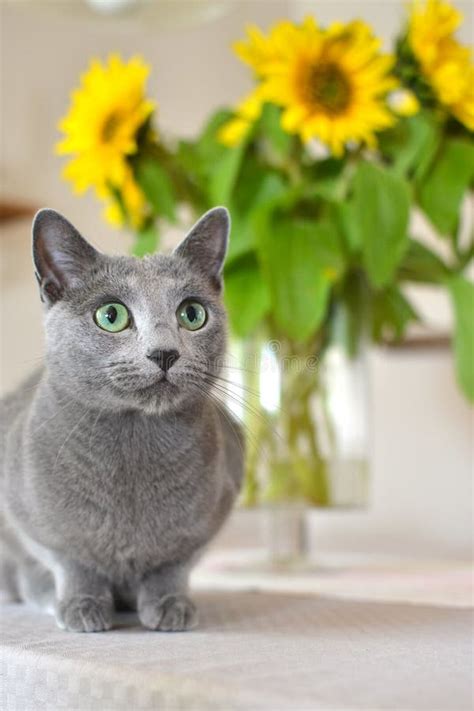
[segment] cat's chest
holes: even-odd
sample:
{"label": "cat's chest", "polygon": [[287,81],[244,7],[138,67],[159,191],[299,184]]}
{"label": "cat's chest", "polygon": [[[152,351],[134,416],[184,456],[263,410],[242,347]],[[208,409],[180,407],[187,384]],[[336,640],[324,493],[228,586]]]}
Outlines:
{"label": "cat's chest", "polygon": [[212,509],[209,505],[211,493],[194,473],[168,471],[165,477],[160,470],[157,475],[130,477],[124,466],[123,477],[117,475],[104,490],[100,498],[85,503],[85,507],[89,510],[90,522],[86,536],[88,550],[99,564],[119,573],[119,577],[126,576],[131,572],[147,569],[179,556],[192,540],[201,522],[205,521]]}
{"label": "cat's chest", "polygon": [[55,504],[63,533],[68,539],[68,547],[77,547],[77,553],[89,555],[102,565],[124,573],[135,566],[144,567],[172,558],[186,546],[193,546],[193,538],[200,536],[213,507],[213,500],[217,492],[215,447],[209,448],[209,434],[176,421],[164,423],[126,421],[117,423],[99,422],[95,430],[81,433],[71,442],[62,462],[60,478],[56,477],[54,483],[58,488]]}
{"label": "cat's chest", "polygon": [[81,427],[72,427],[66,422],[64,428],[67,437],[56,437],[48,443],[49,457],[49,475],[55,486],[73,487],[77,493],[83,489],[85,493],[93,491],[97,496],[115,497],[119,500],[123,497],[143,497],[146,501],[151,489],[162,488],[164,494],[173,479],[182,477],[187,478],[195,469],[203,466],[210,458],[205,456],[209,448],[200,445],[208,438],[203,435],[203,429],[198,419],[194,423],[188,419],[176,417],[167,419],[138,417],[131,414],[114,417],[106,416],[94,418],[91,414]]}

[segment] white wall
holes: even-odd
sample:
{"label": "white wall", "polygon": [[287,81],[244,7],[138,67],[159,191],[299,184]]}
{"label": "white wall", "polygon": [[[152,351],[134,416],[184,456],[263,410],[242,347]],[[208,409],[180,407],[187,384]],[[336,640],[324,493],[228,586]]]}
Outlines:
{"label": "white wall", "polygon": [[373,552],[407,556],[436,558],[447,557],[468,560],[472,557],[473,497],[472,479],[474,459],[473,452],[473,411],[460,394],[453,379],[451,357],[446,348],[432,351],[397,351],[377,350],[372,355],[371,363],[372,423],[373,440],[372,457],[371,505],[368,512],[356,511],[345,514],[337,511],[317,513],[311,516],[312,547],[315,552]]}
{"label": "white wall", "polygon": [[[180,1],[181,15],[179,27],[173,27],[169,17],[157,16],[151,21],[132,17],[126,20],[101,19],[59,0],[2,1],[2,65],[1,164],[4,195],[30,200],[38,206],[49,205],[65,213],[96,244],[106,251],[126,252],[130,240],[102,223],[99,206],[92,197],[76,198],[59,176],[61,161],[53,155],[57,119],[65,112],[69,92],[93,55],[104,57],[114,49],[127,56],[139,51],[153,67],[149,93],[159,101],[159,125],[169,135],[193,134],[212,108],[236,100],[250,85],[249,75],[229,50],[232,41],[242,35],[244,24],[253,21],[265,27],[275,19],[291,14],[296,18],[315,11],[322,22],[362,15],[387,39],[392,35],[404,10],[402,2],[338,1],[313,2],[258,0],[231,3],[229,12],[198,26],[189,21],[189,12],[197,4]],[[420,552],[467,556],[472,532],[472,495],[471,482],[473,458],[471,412],[454,385],[450,355],[446,352],[435,354],[376,354],[373,366],[374,446],[373,459],[374,493],[372,514],[360,524],[351,524],[348,518],[328,528],[323,518],[316,534],[328,545],[341,546],[348,539],[357,547],[374,541],[388,549],[405,551],[417,547]],[[22,221],[5,228],[1,237],[1,392],[14,387],[41,359],[41,310],[31,268],[29,222]],[[444,301],[436,294],[418,294],[419,303],[434,323],[449,324],[451,317]],[[467,41],[473,17],[472,3],[457,3],[468,16],[463,36]]]}

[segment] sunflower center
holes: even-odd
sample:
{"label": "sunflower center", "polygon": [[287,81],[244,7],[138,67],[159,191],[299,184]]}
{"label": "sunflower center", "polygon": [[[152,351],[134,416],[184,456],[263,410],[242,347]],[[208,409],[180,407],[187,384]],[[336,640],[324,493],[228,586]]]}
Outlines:
{"label": "sunflower center", "polygon": [[113,139],[119,127],[121,122],[121,116],[117,113],[111,113],[106,119],[103,125],[102,130],[102,138],[104,142],[108,142]]}
{"label": "sunflower center", "polygon": [[310,71],[307,79],[306,92],[306,96],[312,104],[316,105],[331,114],[337,114],[342,112],[349,104],[351,93],[351,89],[349,81],[339,66],[333,63],[327,63],[313,66]]}

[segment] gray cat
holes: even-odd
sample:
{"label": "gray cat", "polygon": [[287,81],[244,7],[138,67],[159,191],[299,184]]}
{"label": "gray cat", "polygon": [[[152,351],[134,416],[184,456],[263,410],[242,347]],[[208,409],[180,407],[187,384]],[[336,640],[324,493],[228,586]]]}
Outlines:
{"label": "gray cat", "polygon": [[223,207],[207,212],[172,254],[142,258],[105,256],[94,249],[66,219],[51,209],[40,210],[33,223],[33,251],[36,274],[45,308],[46,368],[3,402],[1,422],[3,439],[2,470],[1,586],[6,594],[52,609],[60,627],[73,631],[99,631],[111,628],[114,609],[125,604],[137,610],[142,625],[153,630],[178,631],[196,625],[196,608],[186,594],[189,571],[201,551],[223,523],[240,489],[243,466],[243,445],[237,424],[213,396],[226,343],[226,318],[221,299],[221,274],[229,233],[229,215]]}

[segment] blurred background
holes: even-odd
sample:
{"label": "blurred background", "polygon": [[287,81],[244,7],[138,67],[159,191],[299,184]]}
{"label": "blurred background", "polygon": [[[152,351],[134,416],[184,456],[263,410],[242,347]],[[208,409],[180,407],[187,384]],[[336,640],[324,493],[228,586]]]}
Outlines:
{"label": "blurred background", "polygon": [[[1,150],[2,201],[1,272],[1,394],[13,389],[42,359],[41,308],[30,260],[30,212],[47,205],[64,213],[100,250],[125,254],[131,247],[131,235],[106,225],[101,219],[101,208],[91,194],[77,199],[60,176],[62,161],[52,152],[58,137],[57,122],[67,109],[70,92],[92,57],[104,58],[113,50],[126,58],[138,52],[152,68],[147,93],[158,102],[158,121],[163,135],[194,138],[210,112],[222,105],[234,105],[252,86],[250,74],[229,49],[250,22],[264,29],[283,17],[299,21],[310,12],[323,24],[357,16],[369,22],[388,47],[403,19],[404,3],[397,0],[345,2],[334,0],[317,2],[254,0],[120,2],[116,0],[1,0],[1,69],[2,75]],[[308,512],[308,546],[318,552],[465,559],[471,558],[473,512],[472,473],[474,460],[472,410],[455,383],[449,340],[454,319],[446,296],[436,287],[410,286],[410,295],[437,337],[410,341],[396,348],[373,347],[368,354],[368,402],[370,486],[368,506],[351,510],[337,508]],[[253,511],[238,511],[221,540],[221,545],[251,546],[261,539],[261,527]],[[459,37],[466,43],[472,43],[473,3],[456,1],[465,18]],[[175,229],[164,240],[170,246],[179,235]],[[425,223],[418,225],[419,232],[430,232]]]}

